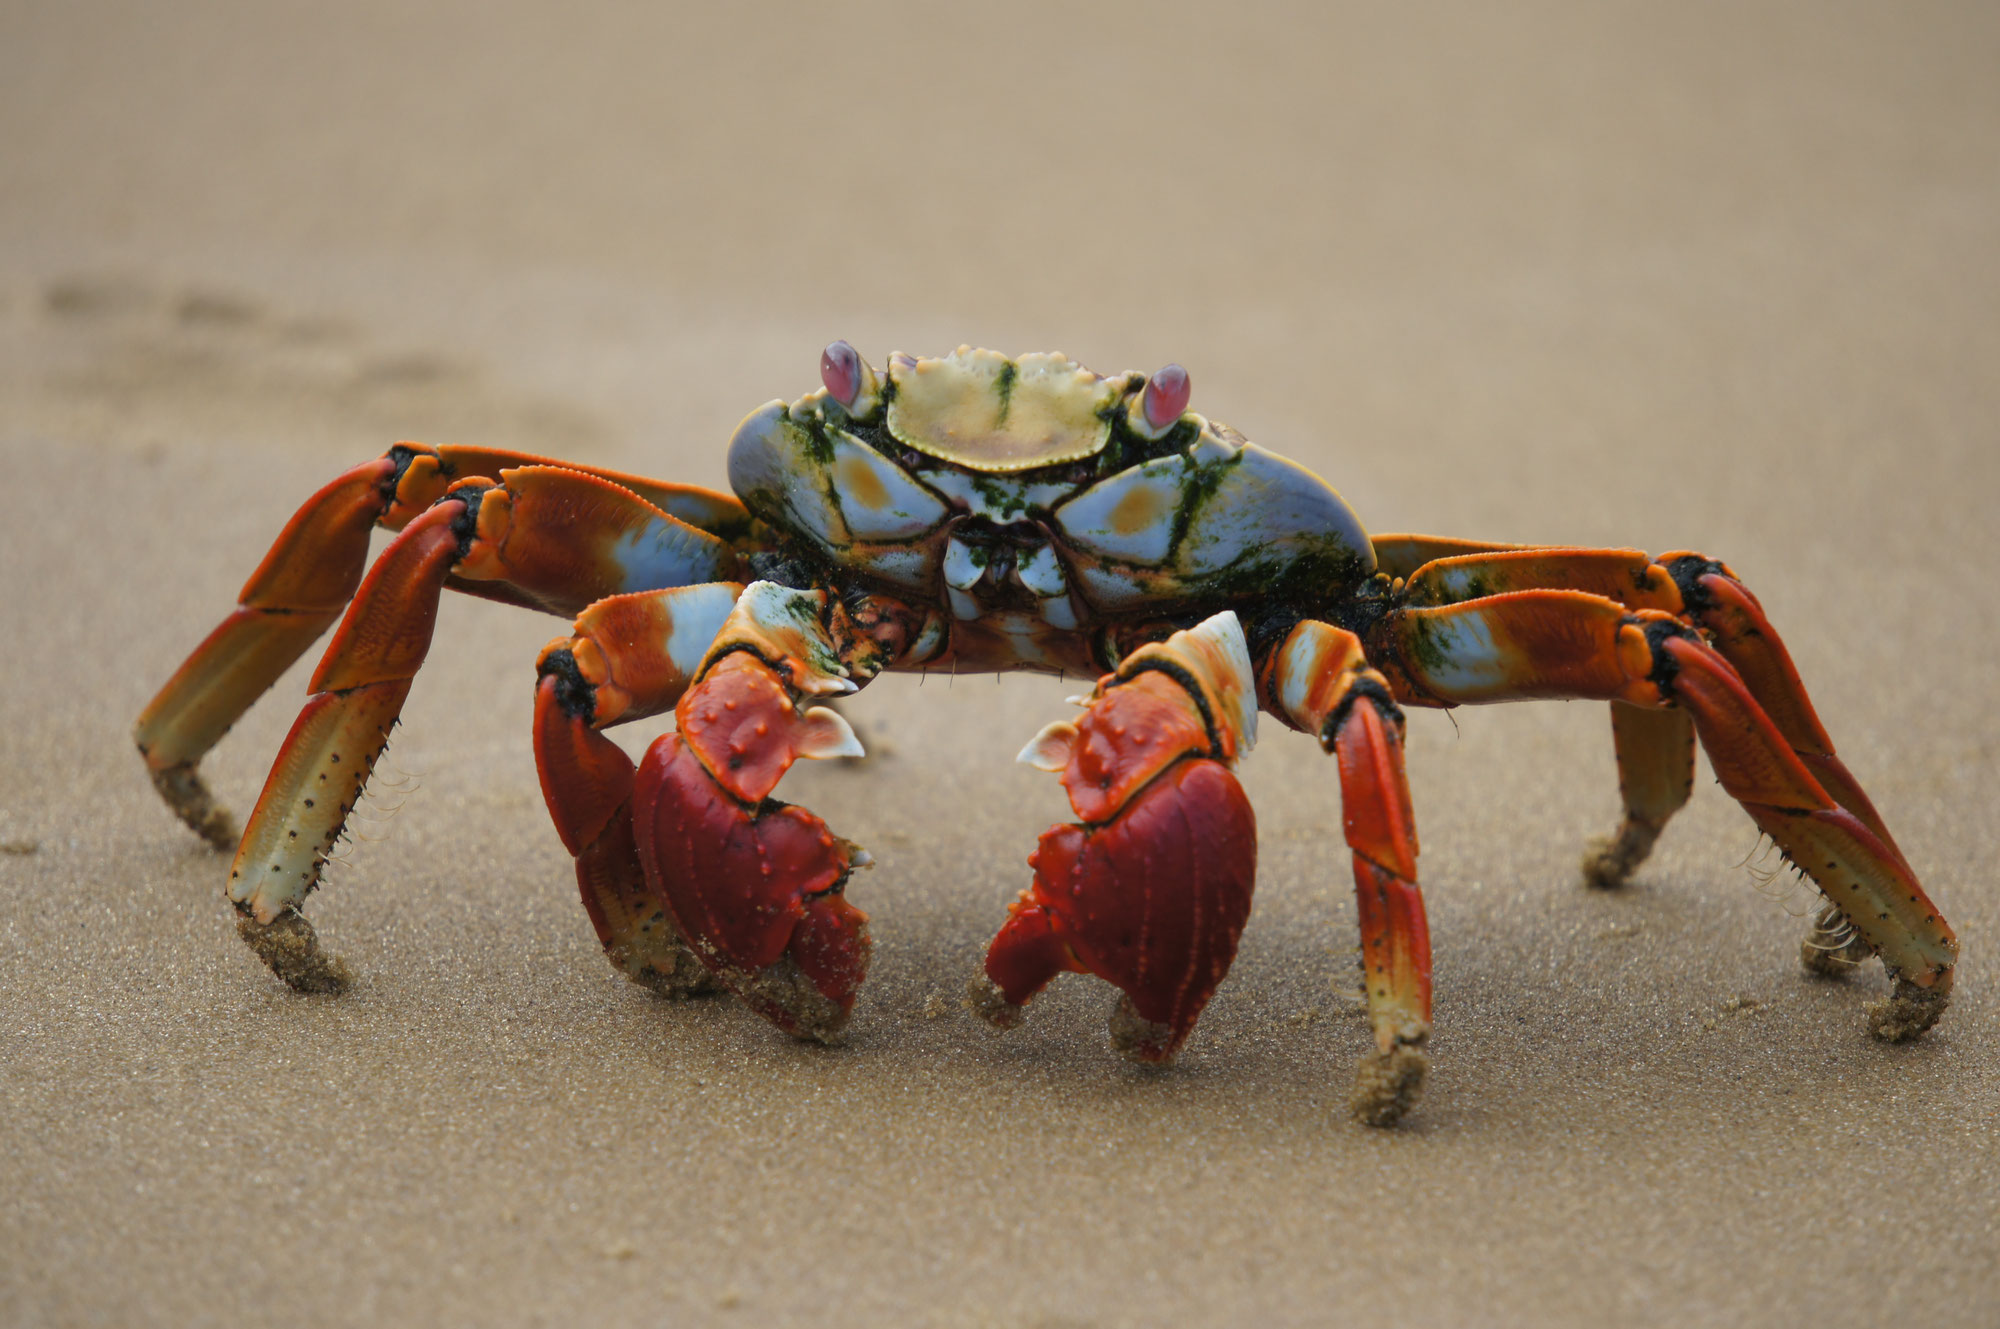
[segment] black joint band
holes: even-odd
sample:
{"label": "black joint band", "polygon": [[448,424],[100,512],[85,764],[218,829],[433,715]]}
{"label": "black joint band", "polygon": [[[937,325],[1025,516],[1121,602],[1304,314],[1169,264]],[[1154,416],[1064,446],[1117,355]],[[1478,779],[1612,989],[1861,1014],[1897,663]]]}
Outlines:
{"label": "black joint band", "polygon": [[392,469],[377,488],[385,510],[394,504],[402,479],[415,458],[425,454],[407,444],[399,443],[392,447],[385,455],[392,464]]}
{"label": "black joint band", "polygon": [[1701,582],[1702,578],[1711,574],[1729,576],[1722,562],[1691,554],[1675,559],[1664,566],[1679,591],[1686,611],[1696,615],[1712,607],[1712,598]]}
{"label": "black joint band", "polygon": [[1220,754],[1224,749],[1220,731],[1204,691],[1194,676],[1186,669],[1174,661],[1155,656],[1138,662],[1132,674],[1117,681],[1129,682],[1146,672],[1161,672],[1175,681],[1191,698],[1202,718],[1211,746],[1211,753]]}
{"label": "black joint band", "polygon": [[852,871],[851,867],[843,870],[832,884],[821,890],[804,892],[802,898],[808,901],[814,901],[843,895],[851,879]]}
{"label": "black joint band", "polygon": [[796,550],[760,550],[749,553],[744,560],[749,577],[753,580],[769,581],[791,589],[810,590],[818,588],[823,580],[823,575],[815,564]]}
{"label": "black joint band", "polygon": [[1672,654],[1665,649],[1666,642],[1672,639],[1682,639],[1702,643],[1699,633],[1679,622],[1669,619],[1641,620],[1635,617],[1629,617],[1622,621],[1629,623],[1643,623],[1643,631],[1651,652],[1653,666],[1646,677],[1659,688],[1663,696],[1673,696],[1673,682],[1679,667]]}
{"label": "black joint band", "polygon": [[595,702],[595,689],[583,676],[570,649],[564,648],[549,653],[538,667],[539,678],[554,678],[556,682],[556,700],[566,714],[582,720],[587,724],[594,722]]}
{"label": "black joint band", "polygon": [[1365,675],[1355,677],[1322,728],[1320,739],[1322,747],[1330,750],[1336,739],[1342,726],[1356,704],[1364,698],[1372,703],[1382,717],[1393,725],[1400,736],[1405,727],[1405,717],[1390,691],[1379,679]]}
{"label": "black joint band", "polygon": [[461,560],[468,556],[477,536],[478,519],[483,499],[490,486],[476,486],[469,484],[449,492],[438,500],[439,504],[455,501],[464,504],[461,512],[451,520],[450,527],[458,542],[457,558]]}

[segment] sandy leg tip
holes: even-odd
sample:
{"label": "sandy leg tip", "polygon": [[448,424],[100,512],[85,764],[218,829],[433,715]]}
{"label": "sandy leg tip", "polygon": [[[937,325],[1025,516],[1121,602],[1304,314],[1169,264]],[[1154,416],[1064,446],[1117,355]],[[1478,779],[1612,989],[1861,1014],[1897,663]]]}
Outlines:
{"label": "sandy leg tip", "polygon": [[344,962],[320,949],[314,929],[302,914],[289,910],[267,923],[259,923],[251,913],[238,915],[238,933],[278,977],[294,990],[306,994],[341,994],[352,984],[352,975]]}
{"label": "sandy leg tip", "polygon": [[727,989],[689,952],[684,958],[675,958],[667,969],[660,968],[657,959],[629,970],[614,957],[613,962],[633,982],[668,1000],[676,1001],[714,995]]}
{"label": "sandy leg tip", "polygon": [[1377,1127],[1389,1127],[1397,1124],[1421,1102],[1427,1076],[1428,1058],[1422,1047],[1399,1043],[1387,1051],[1370,1053],[1359,1065],[1349,1106],[1351,1114],[1362,1124]]}
{"label": "sandy leg tip", "polygon": [[217,851],[234,851],[240,839],[240,830],[232,814],[215,800],[194,763],[190,762],[150,771],[156,790],[181,821]]}
{"label": "sandy leg tip", "polygon": [[1870,1032],[1884,1042],[1899,1043],[1913,1040],[1931,1028],[1941,1017],[1949,1002],[1950,990],[1949,971],[1931,987],[1924,988],[1899,975],[1895,976],[1893,992],[1889,998],[1868,1008]]}
{"label": "sandy leg tip", "polygon": [[724,986],[688,946],[672,921],[663,915],[633,930],[631,934],[604,947],[609,962],[633,982],[668,1000],[678,1000],[711,994],[724,990]]}
{"label": "sandy leg tip", "polygon": [[1649,855],[1658,837],[1658,829],[1627,817],[1615,834],[1592,842],[1581,863],[1585,884],[1594,889],[1609,890],[1623,887]]}

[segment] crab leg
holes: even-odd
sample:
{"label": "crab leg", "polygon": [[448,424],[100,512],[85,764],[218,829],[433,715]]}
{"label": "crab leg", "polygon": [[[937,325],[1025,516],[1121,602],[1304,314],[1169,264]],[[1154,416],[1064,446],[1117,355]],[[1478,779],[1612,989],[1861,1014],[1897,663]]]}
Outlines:
{"label": "crab leg", "polygon": [[1427,1070],[1426,1048],[1431,1026],[1431,954],[1424,903],[1416,881],[1417,837],[1402,756],[1403,718],[1382,675],[1370,666],[1354,633],[1309,619],[1299,624],[1266,660],[1259,675],[1267,705],[1291,726],[1314,736],[1338,761],[1346,831],[1356,883],[1366,995],[1377,1049],[1360,1067],[1350,1109],[1363,1123],[1385,1127],[1401,1119],[1420,1100]]}
{"label": "crab leg", "polygon": [[1378,571],[1393,578],[1407,578],[1424,565],[1436,560],[1467,555],[1530,548],[1521,545],[1417,534],[1399,533],[1373,535],[1371,541]]}
{"label": "crab leg", "polygon": [[198,770],[199,760],[243,713],[334,621],[360,581],[372,528],[393,501],[400,467],[392,456],[353,468],[310,498],[293,517],[239,594],[239,606],[195,649],[140,715],[133,734],[160,794],[189,827],[218,849],[234,848],[239,832],[230,813],[216,803]]}
{"label": "crab leg", "polygon": [[1670,572],[1680,589],[1687,616],[1709,632],[1714,648],[1733,666],[1748,689],[1822,788],[1873,832],[1874,836],[1901,860],[1901,853],[1877,810],[1839,758],[1812,705],[1783,641],[1748,588],[1724,565],[1694,553],[1672,553],[1657,560]]}
{"label": "crab leg", "polygon": [[1687,712],[1676,709],[1652,710],[1615,700],[1610,706],[1615,752],[1625,815],[1614,834],[1593,843],[1582,862],[1586,884],[1606,890],[1623,885],[1651,851],[1665,825],[1692,795],[1696,733]]}
{"label": "crab leg", "polygon": [[737,583],[723,582],[614,597],[593,605],[577,618],[572,636],[551,641],[539,660],[534,744],[542,789],[557,830],[574,858],[583,903],[611,963],[632,980],[668,996],[688,995],[714,986],[707,971],[687,948],[673,919],[647,888],[637,851],[631,811],[635,766],[625,752],[599,732],[611,725],[666,711],[683,695],[743,588]]}
{"label": "crab leg", "polygon": [[[193,651],[140,715],[133,734],[160,794],[186,824],[218,849],[234,848],[239,834],[230,813],[217,804],[198,771],[199,761],[233,724],[336,619],[361,582],[373,527],[400,529],[442,495],[455,478],[497,479],[502,469],[542,463],[545,459],[504,451],[402,442],[381,457],[348,470],[301,505],[242,589],[238,607]],[[730,540],[748,526],[748,517],[733,499],[706,491],[602,471],[593,472],[639,494],[677,519]]]}
{"label": "crab leg", "polygon": [[1436,608],[1397,610],[1379,621],[1368,642],[1370,655],[1402,699],[1433,705],[1500,701],[1528,697],[1600,698],[1652,708],[1673,704],[1687,711],[1720,781],[1799,869],[1811,878],[1890,971],[1896,989],[1890,1001],[1870,1011],[1875,1034],[1892,1042],[1914,1037],[1935,1022],[1948,1000],[1957,948],[1956,939],[1896,849],[1827,789],[1727,659],[1680,619],[1663,611],[1630,611],[1610,599],[1571,591],[1523,591]]}
{"label": "crab leg", "polygon": [[1247,648],[1235,614],[1228,612],[1125,657],[1116,673],[1101,679],[1081,721],[1050,724],[1022,751],[1021,761],[1059,774],[1080,821],[1047,831],[1030,861],[1035,879],[1014,904],[969,989],[975,1011],[1000,1029],[1014,1026],[1032,996],[1063,970],[1093,973],[1122,990],[1110,1020],[1113,1044],[1128,1059],[1171,1063],[1229,968],[1251,906],[1256,851],[1254,815],[1229,766],[1255,742],[1255,701]]}
{"label": "crab leg", "polygon": [[505,471],[501,485],[482,479],[462,481],[414,521],[390,544],[363,582],[310,683],[311,694],[282,747],[248,825],[231,871],[229,893],[241,916],[238,929],[283,980],[303,991],[340,990],[348,980],[339,963],[322,954],[298,907],[313,887],[382,749],[431,642],[440,594],[449,577],[504,584],[521,601],[574,611],[605,596],[666,582],[713,581],[734,571],[737,557],[719,540],[668,516],[616,485],[579,472],[549,466]]}
{"label": "crab leg", "polygon": [[[1718,652],[1735,668],[1754,697],[1828,794],[1862,821],[1899,858],[1900,852],[1876,809],[1836,755],[1780,637],[1754,597],[1725,565],[1697,553],[1673,552],[1654,558],[1638,550],[1541,547],[1469,549],[1430,537],[1382,537],[1406,558],[1421,550],[1433,559],[1409,574],[1404,596],[1413,607],[1439,606],[1517,590],[1574,590],[1605,596],[1633,609],[1663,609],[1706,631]],[[1599,887],[1620,885],[1644,859],[1666,821],[1686,800],[1674,794],[1691,759],[1684,736],[1662,721],[1658,733],[1644,732],[1614,707],[1613,723],[1627,816],[1616,835],[1593,850],[1585,862],[1586,879]],[[1808,942],[1808,964],[1816,953]]]}
{"label": "crab leg", "polygon": [[769,797],[795,759],[862,756],[861,746],[842,717],[812,700],[856,691],[855,674],[870,678],[876,662],[862,650],[840,651],[828,623],[839,605],[825,593],[756,582],[738,600],[676,708],[678,730],[655,741],[640,764],[632,796],[636,849],[650,899],[664,905],[700,962],[755,1011],[795,1036],[832,1043],[841,1038],[870,957],[866,915],[842,897],[851,870],[873,861],[861,848],[833,835],[817,816]]}

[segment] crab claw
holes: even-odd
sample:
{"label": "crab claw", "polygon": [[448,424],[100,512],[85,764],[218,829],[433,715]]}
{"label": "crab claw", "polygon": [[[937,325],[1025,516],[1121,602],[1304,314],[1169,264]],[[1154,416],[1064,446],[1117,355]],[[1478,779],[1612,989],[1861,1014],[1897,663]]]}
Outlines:
{"label": "crab claw", "polygon": [[1114,1046],[1132,1061],[1171,1062],[1230,967],[1251,906],[1256,854],[1254,814],[1228,763],[1248,746],[1256,712],[1239,704],[1248,662],[1234,616],[1221,617],[1132,654],[1099,688],[1081,721],[1050,724],[1022,751],[1020,761],[1059,774],[1080,821],[1050,829],[1029,861],[1036,876],[1011,909],[969,991],[975,1012],[1002,1029],[1018,1023],[1026,1002],[1064,970],[1094,973],[1123,992],[1110,1023]]}
{"label": "crab claw", "polygon": [[1058,972],[1074,970],[1096,974],[1123,992],[1111,1019],[1112,1043],[1128,1059],[1149,1063],[1171,1063],[1228,971],[1251,906],[1255,853],[1254,815],[1234,776],[1218,762],[1191,759],[1152,782],[1105,826],[1066,824],[1047,831],[1030,861],[1035,880],[1016,902],[988,951],[983,994],[975,987],[976,1006],[984,1017],[1003,1028],[1018,1021],[1021,1007]]}
{"label": "crab claw", "polygon": [[635,840],[648,884],[671,912],[698,959],[749,1006],[788,1032],[827,1043],[839,1040],[868,967],[870,944],[865,914],[841,897],[850,872],[871,861],[864,850],[834,835],[817,815],[767,797],[795,758],[852,755],[860,747],[837,714],[819,707],[800,713],[775,671],[755,654],[737,653],[724,657],[680,703],[680,733],[665,735],[651,746],[637,772],[633,796]]}
{"label": "crab claw", "polygon": [[673,734],[656,741],[638,770],[635,791],[635,837],[649,883],[666,903],[700,960],[753,1009],[789,1033],[826,1042],[838,1041],[867,970],[870,947],[865,915],[840,895],[860,851],[833,835],[821,819],[802,808],[768,802],[755,809],[746,808],[717,785],[696,755]]}

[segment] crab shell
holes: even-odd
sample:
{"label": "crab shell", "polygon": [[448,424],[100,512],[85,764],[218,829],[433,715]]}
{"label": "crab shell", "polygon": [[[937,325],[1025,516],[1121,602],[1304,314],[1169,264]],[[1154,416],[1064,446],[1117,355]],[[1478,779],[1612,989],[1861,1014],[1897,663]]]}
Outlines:
{"label": "crab shell", "polygon": [[1157,427],[1143,415],[1144,374],[1100,376],[1058,353],[1019,356],[963,347],[945,358],[890,357],[885,382],[864,365],[852,410],[824,390],[756,410],[740,424],[729,451],[729,480],[751,512],[862,580],[944,605],[961,624],[1006,613],[1029,614],[1061,634],[1110,619],[1285,596],[1325,603],[1374,573],[1374,553],[1362,525],[1339,495],[1309,471],[1190,411]]}

